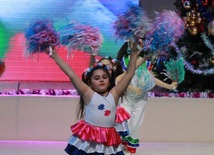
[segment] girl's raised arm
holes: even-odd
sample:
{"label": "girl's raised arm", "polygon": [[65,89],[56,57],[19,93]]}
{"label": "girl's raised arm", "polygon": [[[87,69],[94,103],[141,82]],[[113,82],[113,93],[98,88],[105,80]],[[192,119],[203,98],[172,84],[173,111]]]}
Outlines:
{"label": "girl's raised arm", "polygon": [[123,95],[124,91],[126,91],[127,88],[135,72],[136,66],[136,61],[138,56],[137,53],[138,51],[136,47],[137,47],[137,43],[136,45],[135,43],[131,50],[130,59],[126,73],[124,75],[121,80],[111,91],[111,92],[113,95],[115,99],[116,102],[119,98],[119,97]]}
{"label": "girl's raised arm", "polygon": [[[53,46],[52,48],[52,54],[51,56],[56,63],[61,69],[70,79],[72,83],[77,90],[83,97],[83,99],[85,95],[85,98],[87,94],[87,97],[89,97],[93,95],[93,92],[91,88],[80,79],[69,65],[58,55],[56,50]],[[48,47],[46,50],[46,53],[50,54],[50,50]]]}

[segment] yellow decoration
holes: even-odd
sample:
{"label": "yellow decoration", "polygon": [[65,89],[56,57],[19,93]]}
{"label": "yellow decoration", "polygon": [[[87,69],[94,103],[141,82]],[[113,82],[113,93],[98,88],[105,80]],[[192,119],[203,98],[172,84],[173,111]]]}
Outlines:
{"label": "yellow decoration", "polygon": [[197,25],[198,24],[201,24],[202,19],[200,18],[202,17],[198,17],[196,20]]}
{"label": "yellow decoration", "polygon": [[191,27],[188,29],[191,35],[197,35],[198,34],[198,30],[197,27]]}
{"label": "yellow decoration", "polygon": [[195,20],[191,20],[189,23],[189,24],[191,27],[196,26],[196,24]]}
{"label": "yellow decoration", "polygon": [[194,14],[192,14],[191,17],[192,20],[195,20],[196,19],[196,15]]}

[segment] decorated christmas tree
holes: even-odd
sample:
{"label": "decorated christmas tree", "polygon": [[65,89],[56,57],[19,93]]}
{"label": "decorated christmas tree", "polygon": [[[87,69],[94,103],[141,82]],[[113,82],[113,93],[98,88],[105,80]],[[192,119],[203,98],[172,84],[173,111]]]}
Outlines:
{"label": "decorated christmas tree", "polygon": [[[182,83],[179,84],[178,90],[183,92],[187,91],[194,92],[210,91],[214,91],[214,0],[178,0],[173,3],[176,7],[176,11],[181,17],[185,22],[185,29],[186,27],[185,33],[182,38],[177,41],[175,46],[171,49],[171,53],[170,57],[174,59],[177,58],[181,58],[183,61],[185,69],[185,77]],[[157,60],[156,66],[156,70],[158,69],[160,73],[165,69],[164,62],[169,58],[162,57]],[[159,78],[164,79],[164,75],[159,74]]]}

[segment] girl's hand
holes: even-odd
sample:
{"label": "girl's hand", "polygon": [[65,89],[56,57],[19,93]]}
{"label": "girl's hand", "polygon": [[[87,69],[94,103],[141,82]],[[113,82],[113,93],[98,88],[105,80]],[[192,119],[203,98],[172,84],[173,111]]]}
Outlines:
{"label": "girl's hand", "polygon": [[171,89],[175,91],[176,91],[178,84],[178,83],[174,81],[169,85],[171,85]]}
{"label": "girl's hand", "polygon": [[53,58],[54,56],[57,52],[55,48],[56,47],[52,47],[50,46],[46,48],[45,53],[49,55],[49,57]]}
{"label": "girl's hand", "polygon": [[138,54],[140,52],[137,47],[138,43],[139,42],[130,41],[130,45],[131,53],[133,53],[133,52]]}

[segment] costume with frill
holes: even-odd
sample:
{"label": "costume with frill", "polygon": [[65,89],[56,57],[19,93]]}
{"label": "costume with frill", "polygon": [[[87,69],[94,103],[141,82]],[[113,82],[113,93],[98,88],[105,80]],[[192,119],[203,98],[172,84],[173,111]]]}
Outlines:
{"label": "costume with frill", "polygon": [[117,110],[118,112],[117,117],[116,114],[116,105],[113,97],[111,93],[106,96],[99,95],[99,94],[95,92],[89,104],[85,108],[85,120],[82,120],[75,124],[71,126],[71,130],[73,134],[69,139],[67,147],[65,149],[66,152],[71,155],[85,155],[89,154],[98,155],[124,155],[122,148],[122,142],[120,136],[114,127],[116,123],[119,131],[120,128],[122,134],[126,132],[126,126],[123,125],[124,119],[128,119],[130,116],[129,114],[120,109]]}
{"label": "costume with frill", "polygon": [[[139,94],[136,94],[136,93],[128,89],[127,90],[126,94],[123,98],[121,105],[131,116],[131,117],[128,121],[129,130],[130,134],[126,136],[122,136],[122,142],[126,147],[127,151],[132,153],[136,153],[136,150],[139,146],[139,136],[142,124],[146,106],[147,100],[147,92],[152,89],[155,85],[155,79],[153,75],[152,75],[150,71],[152,66],[151,62],[147,61],[137,69],[130,83],[131,86],[140,88],[143,91]],[[123,69],[125,70],[127,66],[129,61],[129,57],[124,57],[122,61]]]}

